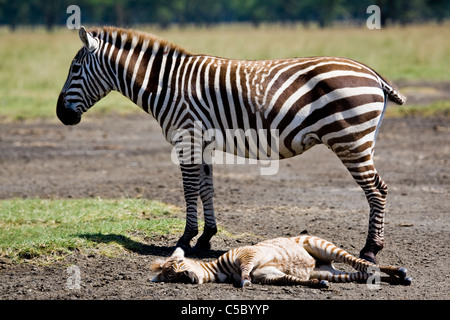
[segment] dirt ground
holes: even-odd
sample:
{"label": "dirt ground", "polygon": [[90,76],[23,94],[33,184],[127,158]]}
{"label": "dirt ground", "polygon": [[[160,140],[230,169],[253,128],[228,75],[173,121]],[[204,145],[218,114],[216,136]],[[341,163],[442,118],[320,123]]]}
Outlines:
{"label": "dirt ground", "polygon": [[[449,208],[450,148],[450,134],[449,117],[385,119],[378,138],[375,159],[378,170],[389,187],[386,222],[386,247],[378,256],[380,263],[406,267],[413,281],[410,287],[383,285],[376,291],[364,284],[331,284],[328,290],[318,290],[301,287],[273,287],[256,285],[244,290],[225,284],[186,285],[148,282],[152,275],[148,265],[153,259],[169,255],[179,236],[163,236],[147,240],[138,252],[129,252],[119,257],[73,254],[62,261],[45,267],[27,263],[17,265],[0,259],[0,299],[248,299],[268,300],[287,299],[450,299],[450,293],[450,230]],[[22,197],[65,198],[92,197],[145,197],[184,207],[180,170],[170,159],[171,146],[163,139],[156,121],[144,113],[128,116],[108,116],[99,120],[86,114],[80,126],[66,128],[56,120],[0,124],[0,198]],[[232,248],[280,236],[296,236],[303,230],[329,240],[357,256],[364,243],[367,229],[368,207],[363,193],[337,158],[324,146],[317,146],[301,156],[281,161],[278,175],[261,176],[259,165],[218,165],[214,166],[215,205],[218,224],[235,235],[215,237],[210,257],[215,257]],[[81,289],[69,289],[67,285],[70,274],[67,270],[68,265],[77,265],[80,271]]]}

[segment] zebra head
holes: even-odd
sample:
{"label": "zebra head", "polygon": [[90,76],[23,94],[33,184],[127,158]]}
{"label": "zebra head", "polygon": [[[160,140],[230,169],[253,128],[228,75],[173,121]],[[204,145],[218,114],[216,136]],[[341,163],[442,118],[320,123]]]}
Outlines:
{"label": "zebra head", "polygon": [[99,39],[87,32],[83,26],[79,31],[80,38],[84,45],[78,52],[72,62],[67,79],[63,88],[60,93],[57,103],[57,108],[56,113],[61,122],[66,125],[77,125],[81,120],[81,115],[85,112],[98,101],[109,93],[112,89],[107,77],[101,66],[99,48]]}
{"label": "zebra head", "polygon": [[195,284],[199,283],[199,279],[197,275],[192,271],[190,266],[189,259],[184,258],[184,252],[181,248],[177,248],[172,255],[167,260],[163,260],[159,259],[153,262],[150,269],[154,272],[160,272],[151,280],[154,282],[172,282],[176,283]]}

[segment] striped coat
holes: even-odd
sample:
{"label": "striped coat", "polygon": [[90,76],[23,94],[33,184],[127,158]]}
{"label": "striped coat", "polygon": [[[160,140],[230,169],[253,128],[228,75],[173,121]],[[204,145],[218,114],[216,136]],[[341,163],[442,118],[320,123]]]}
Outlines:
{"label": "striped coat", "polygon": [[[246,246],[232,249],[215,260],[208,262],[186,258],[182,249],[177,249],[171,256],[164,260],[160,259],[155,260],[151,266],[152,271],[157,273],[151,281],[158,282],[170,282],[193,283],[199,284],[209,282],[235,282],[241,287],[248,286],[251,282],[256,283],[278,285],[303,285],[318,288],[328,287],[327,281],[336,282],[359,282],[377,280],[397,284],[409,285],[412,281],[410,277],[406,277],[407,269],[390,266],[379,266],[353,256],[344,250],[325,240],[314,236],[303,235],[298,237],[284,238],[278,238],[264,241],[252,246]],[[344,263],[354,268],[357,272],[347,272],[336,270],[333,265],[334,261]],[[388,275],[382,276],[374,272],[382,272]]]}

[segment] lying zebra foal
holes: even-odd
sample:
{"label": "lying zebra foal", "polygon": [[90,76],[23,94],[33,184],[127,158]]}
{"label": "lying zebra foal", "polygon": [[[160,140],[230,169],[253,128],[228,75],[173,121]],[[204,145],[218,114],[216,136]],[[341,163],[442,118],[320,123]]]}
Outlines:
{"label": "lying zebra foal", "polygon": [[[336,282],[363,282],[374,276],[376,270],[387,274],[387,276],[379,276],[381,281],[390,283],[407,285],[411,284],[411,278],[406,276],[407,269],[390,266],[379,266],[362,259],[353,256],[344,250],[325,240],[314,236],[303,235],[297,237],[272,239],[253,245],[233,249],[211,262],[205,262],[184,257],[184,251],[178,247],[171,256],[165,260],[157,259],[151,266],[152,272],[160,272],[150,281],[157,282],[201,283],[210,282],[230,282],[234,281],[242,287],[255,283],[278,285],[303,285],[315,288],[328,288],[327,281]],[[332,265],[333,261],[345,263],[355,268],[358,272],[349,273],[337,270]]]}

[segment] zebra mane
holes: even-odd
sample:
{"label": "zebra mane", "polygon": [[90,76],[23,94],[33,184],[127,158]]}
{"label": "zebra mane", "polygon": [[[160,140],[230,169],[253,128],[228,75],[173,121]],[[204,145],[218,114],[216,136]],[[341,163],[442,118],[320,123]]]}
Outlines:
{"label": "zebra mane", "polygon": [[187,55],[190,55],[190,53],[182,47],[162,38],[159,37],[153,34],[135,30],[131,29],[126,29],[117,27],[109,26],[105,26],[103,27],[95,27],[87,31],[94,36],[100,38],[105,41],[109,41],[110,38],[107,36],[115,32],[116,32],[118,36],[126,35],[126,43],[131,43],[134,37],[138,37],[138,44],[142,44],[145,40],[149,40],[151,44],[159,42],[161,46],[167,46],[174,50]]}

